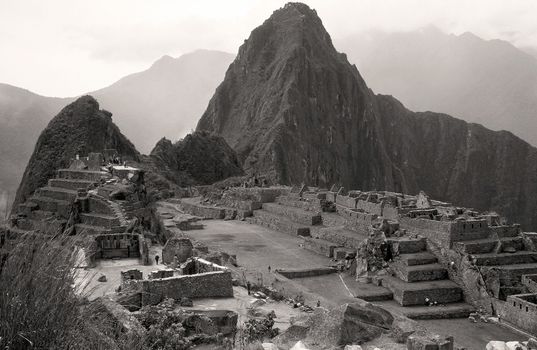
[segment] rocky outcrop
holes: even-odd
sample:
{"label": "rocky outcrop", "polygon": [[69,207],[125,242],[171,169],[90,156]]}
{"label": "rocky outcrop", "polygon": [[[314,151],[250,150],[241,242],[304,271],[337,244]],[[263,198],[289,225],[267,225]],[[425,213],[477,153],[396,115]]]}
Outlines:
{"label": "rocky outcrop", "polygon": [[494,209],[529,228],[537,227],[537,189],[537,150],[508,132],[494,132],[476,124],[470,124],[443,114],[411,112],[393,97],[374,94],[367,86],[355,66],[350,64],[345,55],[337,52],[315,11],[300,3],[290,3],[277,11],[259,27],[255,29],[239,50],[236,60],[230,65],[223,83],[219,86],[196,128],[221,135],[236,152],[247,173],[263,173],[284,184],[304,183],[327,187],[336,182],[347,188],[391,190],[406,193],[417,193],[422,189],[435,198],[482,210]]}
{"label": "rocky outcrop", "polygon": [[164,138],[159,141],[151,153],[151,158],[153,158],[156,164],[165,169],[169,177],[173,178],[177,182],[183,182],[184,185],[199,184],[210,184],[227,178],[233,176],[242,175],[242,169],[235,153],[222,137],[204,132],[196,132],[188,135],[183,139],[174,144],[170,141]]}
{"label": "rocky outcrop", "polygon": [[99,103],[92,96],[83,96],[67,106],[51,121],[38,138],[34,151],[26,168],[15,199],[13,207],[15,211],[18,204],[24,202],[36,189],[45,185],[49,179],[55,177],[56,171],[69,166],[70,162],[76,155],[85,156],[92,152],[102,153],[105,149],[114,149],[126,159],[138,160],[139,154],[130,141],[122,135],[118,127],[112,122],[111,113],[104,110],[99,110]]}

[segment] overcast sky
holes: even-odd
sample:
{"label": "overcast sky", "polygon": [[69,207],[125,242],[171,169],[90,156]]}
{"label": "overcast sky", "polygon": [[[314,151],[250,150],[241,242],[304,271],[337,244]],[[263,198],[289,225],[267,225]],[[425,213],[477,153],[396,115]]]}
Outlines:
{"label": "overcast sky", "polygon": [[[220,50],[234,53],[253,28],[259,25],[276,9],[284,5],[286,1],[268,0],[66,0],[0,0],[0,82],[12,84],[48,96],[74,96],[103,87],[130,73],[146,69],[155,60],[166,54],[176,57],[199,48]],[[537,0],[311,0],[304,2],[315,8],[334,39],[366,30],[401,31],[417,29],[433,24],[446,32],[458,34],[470,31],[486,39],[498,38],[510,41],[515,45],[537,47]]]}

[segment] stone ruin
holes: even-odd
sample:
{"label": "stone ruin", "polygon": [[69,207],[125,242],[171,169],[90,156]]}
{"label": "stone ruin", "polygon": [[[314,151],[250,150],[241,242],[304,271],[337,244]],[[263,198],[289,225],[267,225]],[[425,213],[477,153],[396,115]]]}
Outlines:
{"label": "stone ruin", "polygon": [[176,267],[180,264],[185,262],[188,259],[192,257],[193,253],[193,245],[190,239],[182,237],[171,237],[166,243],[162,251],[162,263]]}
{"label": "stone ruin", "polygon": [[179,301],[184,298],[193,299],[200,298],[233,297],[232,280],[231,271],[227,268],[197,257],[193,257],[188,259],[176,268],[156,271],[151,272],[148,279],[144,279],[141,272],[129,270],[121,273],[122,277],[121,295],[118,302],[131,310],[135,310],[147,305],[155,305],[167,299]]}

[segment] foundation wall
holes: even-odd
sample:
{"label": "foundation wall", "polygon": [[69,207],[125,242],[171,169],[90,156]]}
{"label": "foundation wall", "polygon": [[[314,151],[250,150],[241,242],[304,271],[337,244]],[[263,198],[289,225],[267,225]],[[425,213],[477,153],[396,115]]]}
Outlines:
{"label": "foundation wall", "polygon": [[529,297],[537,298],[537,294],[524,294],[522,295],[518,295],[508,296],[503,308],[503,312],[502,319],[531,334],[537,334],[537,305],[534,303],[523,299]]}
{"label": "foundation wall", "polygon": [[183,298],[201,298],[224,297],[233,297],[232,280],[230,271],[216,271],[198,274],[178,276],[166,278],[130,282],[140,284],[142,296],[142,306],[147,305],[155,305],[167,298],[172,298],[176,300]]}

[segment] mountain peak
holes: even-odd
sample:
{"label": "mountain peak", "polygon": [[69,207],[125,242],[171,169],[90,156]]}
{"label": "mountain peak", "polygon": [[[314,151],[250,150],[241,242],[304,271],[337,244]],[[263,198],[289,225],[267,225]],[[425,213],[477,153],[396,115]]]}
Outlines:
{"label": "mountain peak", "polygon": [[167,66],[171,63],[172,63],[176,60],[174,58],[168,55],[165,55],[163,56],[153,63],[152,68],[154,67]]}

